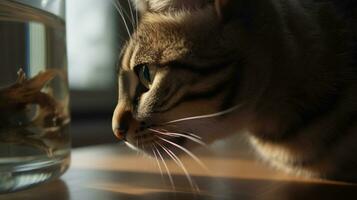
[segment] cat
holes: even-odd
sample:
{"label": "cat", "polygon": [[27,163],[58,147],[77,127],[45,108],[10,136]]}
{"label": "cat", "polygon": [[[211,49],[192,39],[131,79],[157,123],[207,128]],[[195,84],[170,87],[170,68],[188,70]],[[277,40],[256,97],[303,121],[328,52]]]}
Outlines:
{"label": "cat", "polygon": [[298,175],[348,181],[357,181],[357,158],[354,154],[357,150],[357,67],[356,63],[357,3],[351,0],[245,0],[134,0],[141,19],[134,33],[123,49],[118,77],[119,99],[113,115],[112,126],[115,135],[131,147],[155,156],[170,157],[180,152],[186,152],[197,144],[210,143],[233,134],[246,133],[253,148],[257,151],[261,158],[277,168]]}

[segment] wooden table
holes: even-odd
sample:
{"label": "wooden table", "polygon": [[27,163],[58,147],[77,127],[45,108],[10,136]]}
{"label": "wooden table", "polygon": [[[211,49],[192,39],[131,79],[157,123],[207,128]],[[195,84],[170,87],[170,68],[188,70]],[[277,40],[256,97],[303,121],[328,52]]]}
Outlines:
{"label": "wooden table", "polygon": [[262,199],[270,199],[274,200],[285,199],[357,199],[357,187],[353,185],[316,180],[305,179],[289,176],[281,172],[275,171],[255,159],[251,150],[239,139],[239,143],[219,142],[209,149],[199,149],[194,151],[208,167],[209,171],[203,169],[188,157],[182,157],[182,161],[190,172],[192,178],[199,187],[200,192],[194,190],[190,185],[181,169],[176,166],[175,162],[169,160],[167,164],[175,184],[175,190],[171,185],[166,174],[162,177],[155,161],[137,154],[123,145],[113,144],[74,149],[72,155],[72,164],[69,170],[61,179],[47,183],[35,188],[7,195],[0,195],[0,200],[30,200],[34,199],[85,200],[108,200],[117,199],[132,200],[151,199],[155,200],[166,199]]}

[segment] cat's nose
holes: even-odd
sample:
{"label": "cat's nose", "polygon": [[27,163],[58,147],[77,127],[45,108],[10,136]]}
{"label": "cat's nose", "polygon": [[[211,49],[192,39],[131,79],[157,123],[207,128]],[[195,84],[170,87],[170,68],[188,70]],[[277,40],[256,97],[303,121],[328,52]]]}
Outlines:
{"label": "cat's nose", "polygon": [[115,126],[114,134],[118,139],[122,140],[126,140],[126,138],[129,128],[128,124],[124,123],[120,123],[116,128]]}
{"label": "cat's nose", "polygon": [[130,128],[130,124],[132,119],[132,116],[130,111],[125,111],[121,112],[117,110],[116,110],[113,116],[113,131],[115,136],[120,140],[126,140],[126,138]]}

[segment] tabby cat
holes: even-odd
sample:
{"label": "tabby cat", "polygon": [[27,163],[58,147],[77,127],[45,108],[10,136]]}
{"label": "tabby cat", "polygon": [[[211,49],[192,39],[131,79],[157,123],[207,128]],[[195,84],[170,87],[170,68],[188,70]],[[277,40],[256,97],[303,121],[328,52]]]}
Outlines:
{"label": "tabby cat", "polygon": [[140,23],[123,50],[119,72],[119,99],[113,116],[112,127],[116,136],[130,146],[156,156],[171,156],[180,152],[186,152],[202,140],[208,143],[238,132],[247,132],[250,141],[262,158],[275,167],[299,175],[349,181],[357,180],[357,132],[357,69],[356,60],[357,5],[356,0],[147,0],[135,0],[136,6],[140,13]]}

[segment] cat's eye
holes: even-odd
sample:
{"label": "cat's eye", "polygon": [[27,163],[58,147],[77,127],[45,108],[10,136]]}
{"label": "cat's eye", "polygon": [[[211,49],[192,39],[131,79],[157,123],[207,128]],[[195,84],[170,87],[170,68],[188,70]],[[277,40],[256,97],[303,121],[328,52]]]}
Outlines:
{"label": "cat's eye", "polygon": [[140,81],[146,88],[149,88],[151,86],[152,80],[151,73],[148,65],[144,64],[142,65],[137,66],[137,69],[135,70]]}

